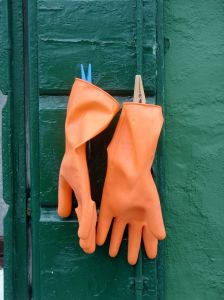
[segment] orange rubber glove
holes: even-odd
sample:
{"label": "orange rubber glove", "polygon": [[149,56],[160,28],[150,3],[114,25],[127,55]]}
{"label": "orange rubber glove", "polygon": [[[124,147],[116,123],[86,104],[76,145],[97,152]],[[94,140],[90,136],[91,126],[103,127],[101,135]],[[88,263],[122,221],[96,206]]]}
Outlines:
{"label": "orange rubber glove", "polygon": [[72,191],[74,191],[78,204],[76,211],[79,224],[78,235],[80,239],[80,245],[86,253],[94,253],[95,246],[96,207],[95,203],[91,198],[90,183],[86,155],[86,143],[105,129],[120,108],[118,103],[114,98],[98,87],[86,81],[80,79],[76,79],[72,88],[68,103],[65,127],[65,145],[66,143],[65,153],[61,164],[59,176],[58,199],[58,213],[60,217],[67,217],[71,214],[72,208]]}
{"label": "orange rubber glove", "polygon": [[133,103],[124,103],[123,108],[118,124],[111,142],[108,148],[108,163],[101,204],[97,229],[97,244],[101,245],[105,242],[111,223],[114,217],[113,227],[110,244],[109,254],[113,257],[117,255],[126,225],[128,225],[128,262],[133,265],[137,262],[142,236],[145,247],[146,253],[149,258],[154,258],[157,254],[157,248],[158,240],[164,239],[166,234],[163,221],[158,192],[151,173],[151,168],[163,122],[163,119],[161,107],[156,105]]}

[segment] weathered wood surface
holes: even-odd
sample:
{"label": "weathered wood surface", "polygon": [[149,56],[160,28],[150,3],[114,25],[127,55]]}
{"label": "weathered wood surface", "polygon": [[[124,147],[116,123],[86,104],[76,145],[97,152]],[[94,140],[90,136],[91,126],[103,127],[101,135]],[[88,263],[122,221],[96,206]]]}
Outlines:
{"label": "weathered wood surface", "polygon": [[135,281],[135,267],[131,266],[127,264],[127,237],[124,238],[120,251],[117,258],[110,258],[108,254],[109,245],[108,240],[104,247],[98,247],[95,253],[91,255],[84,254],[80,248],[77,236],[77,223],[72,217],[70,220],[60,221],[54,209],[42,209],[40,223],[40,270],[40,288],[42,292],[41,297],[42,300],[52,299],[63,300],[63,299],[70,300],[78,299],[87,300],[93,299],[110,300],[118,299],[127,300],[136,299],[136,289],[140,289],[142,296],[142,300],[147,300],[149,299],[156,300],[158,295],[157,286],[156,260],[148,260],[143,255],[143,274],[142,281],[138,282]]}
{"label": "weathered wood surface", "polygon": [[[134,81],[133,78],[137,71],[136,41],[137,37],[136,22],[136,1],[123,0],[67,1],[58,0],[54,1],[46,0],[40,0],[38,3],[38,22],[39,26],[38,30],[39,48],[39,77],[41,93],[51,93],[64,92],[70,90],[74,77],[79,76],[80,72],[80,63],[87,63],[91,62],[93,67],[93,82],[111,91],[120,91],[125,92],[133,90]],[[156,13],[155,0],[145,0],[143,3],[143,10],[141,11],[143,18],[143,25],[141,31],[143,43],[142,60],[142,66],[145,90],[155,91],[156,77]]]}

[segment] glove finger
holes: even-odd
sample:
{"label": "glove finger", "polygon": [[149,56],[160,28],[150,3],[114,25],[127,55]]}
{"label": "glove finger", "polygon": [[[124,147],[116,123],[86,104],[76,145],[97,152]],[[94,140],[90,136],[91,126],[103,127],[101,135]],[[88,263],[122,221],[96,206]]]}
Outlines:
{"label": "glove finger", "polygon": [[147,227],[144,227],[143,230],[143,240],[146,253],[147,257],[151,259],[153,259],[157,256],[158,240],[158,239],[154,237],[154,236],[151,232]]}
{"label": "glove finger", "polygon": [[101,208],[100,210],[98,223],[97,228],[96,242],[99,246],[103,245],[105,241],[112,221],[112,216],[108,210],[106,209]]}
{"label": "glove finger", "polygon": [[150,211],[148,219],[148,225],[152,233],[157,239],[162,240],[166,237],[166,233],[164,225],[163,219],[160,202],[158,192],[152,176],[150,176],[150,180],[149,183],[151,187],[150,192],[151,190],[151,196],[149,200],[150,206]]}
{"label": "glove finger", "polygon": [[119,250],[121,243],[123,235],[126,225],[127,224],[123,221],[118,219],[115,219],[113,225],[112,233],[110,243],[109,254],[111,257],[115,257],[117,254]]}
{"label": "glove finger", "polygon": [[[92,220],[94,217],[95,212],[96,214],[96,209],[95,202],[92,200],[85,204],[82,204],[80,212],[79,223],[78,235],[80,239],[87,239],[90,233],[92,224]],[[77,209],[76,210],[77,212]]]}
{"label": "glove finger", "polygon": [[148,226],[150,229],[152,233],[158,240],[162,240],[165,239],[166,235],[166,233],[163,221],[162,213],[160,207],[157,210],[153,211],[154,212],[150,215],[150,219],[148,222]]}
{"label": "glove finger", "polygon": [[72,189],[64,178],[63,176],[59,175],[58,195],[58,215],[61,217],[67,217],[71,214],[72,208]]}
{"label": "glove finger", "polygon": [[94,216],[92,222],[91,230],[89,235],[87,239],[86,240],[82,239],[80,239],[80,246],[83,250],[86,253],[90,254],[94,252],[96,247],[96,223],[97,217],[96,212],[95,210]]}
{"label": "glove finger", "polygon": [[128,260],[129,264],[133,265],[136,264],[138,258],[141,242],[142,232],[142,228],[140,225],[136,224],[129,224],[128,229]]}

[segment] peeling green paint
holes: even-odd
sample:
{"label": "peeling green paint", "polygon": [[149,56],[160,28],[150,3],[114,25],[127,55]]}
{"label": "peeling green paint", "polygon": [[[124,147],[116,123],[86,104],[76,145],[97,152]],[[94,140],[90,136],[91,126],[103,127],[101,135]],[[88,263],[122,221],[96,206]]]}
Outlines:
{"label": "peeling green paint", "polygon": [[206,1],[185,1],[165,0],[166,43],[169,47],[166,52],[165,61],[166,82],[165,87],[165,178],[165,220],[167,231],[165,262],[165,300],[219,300],[223,298],[224,290],[224,185],[224,80],[224,4],[222,0],[214,1],[210,0]]}

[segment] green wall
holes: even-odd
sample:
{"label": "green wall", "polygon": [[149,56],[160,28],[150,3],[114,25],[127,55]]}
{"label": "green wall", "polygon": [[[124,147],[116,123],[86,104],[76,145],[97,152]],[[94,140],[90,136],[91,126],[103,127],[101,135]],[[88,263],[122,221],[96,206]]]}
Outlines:
{"label": "green wall", "polygon": [[165,30],[166,44],[165,67],[165,101],[166,105],[165,142],[165,175],[166,179],[165,194],[165,219],[167,231],[165,266],[165,299],[170,300],[221,300],[224,295],[224,1],[165,0]]}

